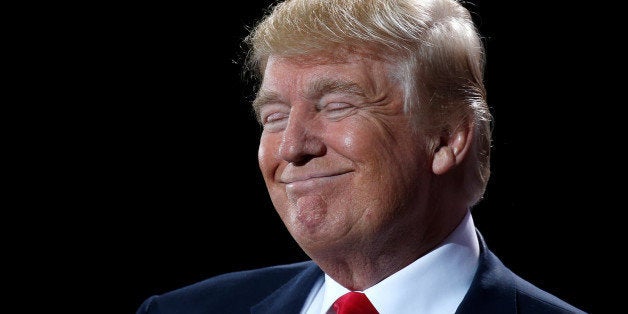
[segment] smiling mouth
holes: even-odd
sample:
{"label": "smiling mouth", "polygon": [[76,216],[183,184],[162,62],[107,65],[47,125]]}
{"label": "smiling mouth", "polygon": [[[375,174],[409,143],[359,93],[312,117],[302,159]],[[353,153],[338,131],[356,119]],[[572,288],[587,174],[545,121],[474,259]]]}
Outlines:
{"label": "smiling mouth", "polygon": [[341,171],[343,172],[339,172],[330,174],[319,174],[303,176],[296,176],[293,178],[282,180],[279,182],[286,184],[290,184],[315,180],[319,180],[324,179],[337,177],[345,174],[351,172],[349,171]]}
{"label": "smiling mouth", "polygon": [[338,172],[340,173],[328,174],[314,175],[301,177],[297,177],[287,180],[282,180],[282,183],[286,184],[286,189],[292,191],[305,191],[313,189],[332,182],[350,172],[351,171]]}

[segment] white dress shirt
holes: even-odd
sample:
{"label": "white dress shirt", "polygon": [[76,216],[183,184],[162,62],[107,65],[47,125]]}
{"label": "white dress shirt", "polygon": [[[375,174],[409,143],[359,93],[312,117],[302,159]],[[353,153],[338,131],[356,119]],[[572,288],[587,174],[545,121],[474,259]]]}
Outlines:
{"label": "white dress shirt", "polygon": [[[479,245],[474,224],[470,212],[469,211],[456,229],[436,248],[407,266],[373,286],[363,291],[376,308],[380,314],[450,314],[455,312],[469,288],[477,268],[479,256]],[[310,293],[301,312],[303,314],[326,314],[335,300],[349,290],[342,286],[326,274],[317,281]]]}

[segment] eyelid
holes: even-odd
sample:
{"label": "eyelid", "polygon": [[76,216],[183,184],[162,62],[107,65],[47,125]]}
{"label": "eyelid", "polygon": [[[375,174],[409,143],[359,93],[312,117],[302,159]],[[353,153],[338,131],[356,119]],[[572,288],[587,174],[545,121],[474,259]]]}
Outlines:
{"label": "eyelid", "polygon": [[352,92],[342,92],[337,91],[324,95],[319,101],[319,106],[316,108],[319,110],[338,110],[345,109],[350,107],[354,107],[364,101],[364,98],[360,94]]}
{"label": "eyelid", "polygon": [[272,112],[265,117],[263,118],[263,122],[274,122],[278,120],[280,120],[288,116],[288,115],[282,112]]}
{"label": "eyelid", "polygon": [[[275,103],[268,103],[270,104],[265,104],[259,107],[259,113],[258,111],[260,121],[264,126],[268,122],[275,122],[280,120],[284,117],[288,117],[290,110],[289,106],[283,104]],[[271,121],[268,119],[271,118]]]}
{"label": "eyelid", "polygon": [[325,104],[323,108],[323,109],[328,110],[338,110],[348,108],[353,106],[348,103],[344,102],[330,102],[326,104]]}

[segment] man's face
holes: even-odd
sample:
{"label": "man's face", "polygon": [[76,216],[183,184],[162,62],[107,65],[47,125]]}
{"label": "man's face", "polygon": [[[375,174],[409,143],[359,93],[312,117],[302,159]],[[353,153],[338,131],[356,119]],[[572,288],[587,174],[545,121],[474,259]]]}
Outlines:
{"label": "man's face", "polygon": [[425,157],[423,138],[411,129],[411,117],[403,111],[403,94],[400,85],[390,78],[387,63],[354,55],[341,62],[314,63],[271,57],[268,62],[260,91],[254,105],[258,108],[264,128],[261,137],[258,155],[260,168],[275,208],[291,234],[308,254],[324,254],[344,249],[367,248],[392,239],[410,228],[421,228],[417,224],[423,217],[426,188],[429,184],[430,166]]}

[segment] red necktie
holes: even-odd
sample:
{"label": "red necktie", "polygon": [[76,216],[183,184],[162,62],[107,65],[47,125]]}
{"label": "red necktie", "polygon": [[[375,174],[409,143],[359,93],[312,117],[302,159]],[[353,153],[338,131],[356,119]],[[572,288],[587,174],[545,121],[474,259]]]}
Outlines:
{"label": "red necktie", "polygon": [[347,293],[340,297],[334,302],[333,307],[337,314],[379,314],[379,313],[368,299],[364,293],[356,292],[351,291]]}

